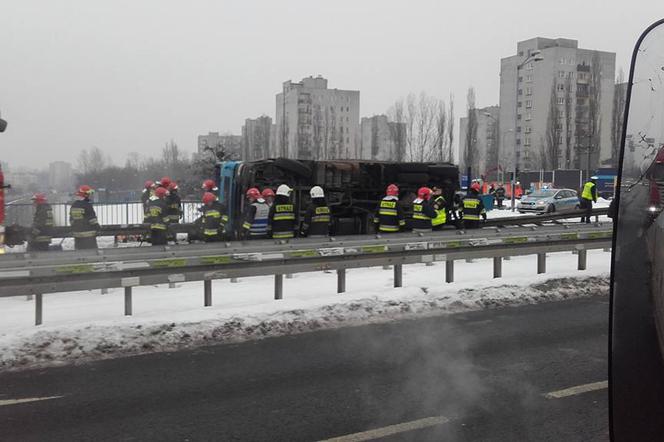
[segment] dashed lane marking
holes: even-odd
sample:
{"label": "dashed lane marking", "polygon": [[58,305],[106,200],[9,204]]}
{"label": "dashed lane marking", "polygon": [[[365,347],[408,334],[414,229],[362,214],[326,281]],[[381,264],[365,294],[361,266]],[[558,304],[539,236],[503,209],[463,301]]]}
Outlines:
{"label": "dashed lane marking", "polygon": [[599,382],[589,383],[547,393],[544,396],[549,399],[558,399],[581,394],[594,391],[600,390],[608,388],[608,381],[601,381]]}
{"label": "dashed lane marking", "polygon": [[49,397],[38,397],[32,398],[12,399],[0,400],[0,406],[7,406],[25,403],[35,402],[55,399],[64,397],[62,396],[53,396]]}
{"label": "dashed lane marking", "polygon": [[451,420],[443,416],[434,416],[393,425],[366,431],[328,439],[320,442],[357,442],[374,440],[397,434],[403,433],[430,427],[445,424]]}

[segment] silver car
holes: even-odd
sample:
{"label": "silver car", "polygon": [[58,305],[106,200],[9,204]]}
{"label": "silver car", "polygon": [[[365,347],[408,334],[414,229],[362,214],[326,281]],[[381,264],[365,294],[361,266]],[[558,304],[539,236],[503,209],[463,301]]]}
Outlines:
{"label": "silver car", "polygon": [[579,199],[576,191],[569,189],[541,189],[530,194],[523,196],[517,206],[517,210],[521,213],[531,212],[532,213],[548,213],[572,211],[580,208]]}

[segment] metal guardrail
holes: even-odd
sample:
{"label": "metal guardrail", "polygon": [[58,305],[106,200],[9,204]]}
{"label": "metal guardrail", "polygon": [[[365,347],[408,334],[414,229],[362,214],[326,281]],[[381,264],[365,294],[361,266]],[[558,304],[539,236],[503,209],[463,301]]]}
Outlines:
{"label": "metal guardrail", "polygon": [[577,251],[579,270],[586,269],[586,249],[611,248],[612,226],[607,224],[583,224],[575,227],[558,225],[504,230],[481,229],[461,234],[453,231],[436,232],[425,235],[408,233],[391,235],[387,237],[355,236],[325,240],[303,239],[290,242],[261,241],[98,250],[11,254],[0,256],[0,297],[36,294],[36,324],[42,323],[42,294],[70,291],[125,287],[125,315],[132,313],[132,288],[138,286],[203,280],[204,306],[212,305],[211,280],[266,275],[275,275],[275,300],[283,297],[283,275],[324,270],[336,270],[338,277],[337,292],[344,293],[346,285],[346,269],[394,265],[394,287],[402,287],[402,265],[445,260],[445,282],[454,282],[454,261],[459,259],[494,258],[494,277],[502,276],[502,257],[537,254],[537,273],[546,272],[546,252]]}

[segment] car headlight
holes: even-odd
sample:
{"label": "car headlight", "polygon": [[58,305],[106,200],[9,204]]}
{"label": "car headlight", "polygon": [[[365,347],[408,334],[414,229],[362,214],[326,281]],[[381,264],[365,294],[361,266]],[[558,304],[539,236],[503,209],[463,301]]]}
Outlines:
{"label": "car headlight", "polygon": [[545,203],[546,202],[541,200],[536,203],[538,205],[544,205]]}
{"label": "car headlight", "polygon": [[656,206],[650,206],[648,210],[651,212],[656,212],[658,210]]}

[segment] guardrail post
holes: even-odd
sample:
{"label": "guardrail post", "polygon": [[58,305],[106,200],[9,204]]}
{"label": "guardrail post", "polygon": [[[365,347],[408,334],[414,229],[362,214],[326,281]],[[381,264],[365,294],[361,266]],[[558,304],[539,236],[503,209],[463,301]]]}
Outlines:
{"label": "guardrail post", "polygon": [[454,260],[447,260],[446,263],[445,273],[446,283],[450,283],[454,282]]}
{"label": "guardrail post", "polygon": [[102,288],[101,290],[101,294],[104,295],[108,294],[109,293],[108,288]]}
{"label": "guardrail post", "polygon": [[127,316],[131,316],[132,314],[132,287],[130,286],[126,286],[124,292],[124,315]]}
{"label": "guardrail post", "polygon": [[493,260],[493,278],[501,278],[502,276],[502,257],[494,257]]}
{"label": "guardrail post", "polygon": [[204,306],[207,307],[212,305],[212,281],[210,280],[204,280]]}
{"label": "guardrail post", "polygon": [[176,288],[176,286],[175,282],[169,282],[168,288],[171,289]]}
{"label": "guardrail post", "polygon": [[584,250],[579,250],[578,253],[578,270],[586,270],[587,264],[587,252],[584,248]]}
{"label": "guardrail post", "polygon": [[394,286],[395,288],[400,287],[402,287],[402,264],[395,264],[394,267]]}
{"label": "guardrail post", "polygon": [[39,294],[35,294],[35,325],[41,325],[42,323],[42,317],[43,307],[42,300],[43,302],[42,296],[44,295],[37,293]]}
{"label": "guardrail post", "polygon": [[281,300],[283,296],[283,275],[281,274],[275,274],[275,278],[274,299],[277,300]]}
{"label": "guardrail post", "polygon": [[337,269],[337,293],[344,293],[346,290],[346,270],[344,269]]}
{"label": "guardrail post", "polygon": [[546,272],[546,253],[538,253],[537,256],[537,274],[541,274]]}

